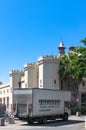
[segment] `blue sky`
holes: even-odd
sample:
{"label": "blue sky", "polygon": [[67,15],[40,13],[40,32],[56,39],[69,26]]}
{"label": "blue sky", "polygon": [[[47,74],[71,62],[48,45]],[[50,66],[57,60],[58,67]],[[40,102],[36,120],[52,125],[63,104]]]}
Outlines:
{"label": "blue sky", "polygon": [[57,55],[58,53],[58,49],[59,43],[62,39],[66,47],[67,52],[70,45],[78,46],[82,44],[78,42],[85,37],[86,37],[86,0],[0,0],[0,81],[5,82],[9,81],[9,71],[12,70],[17,70],[17,69],[21,70],[24,68],[24,64],[30,62],[37,62],[38,58],[39,57],[43,55],[50,55],[52,54]]}

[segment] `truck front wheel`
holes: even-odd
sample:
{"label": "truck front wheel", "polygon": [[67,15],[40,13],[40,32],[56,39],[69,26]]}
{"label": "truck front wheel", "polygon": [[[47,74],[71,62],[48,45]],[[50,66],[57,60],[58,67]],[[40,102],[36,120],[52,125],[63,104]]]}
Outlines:
{"label": "truck front wheel", "polygon": [[68,120],[68,113],[64,113],[63,118],[64,121]]}

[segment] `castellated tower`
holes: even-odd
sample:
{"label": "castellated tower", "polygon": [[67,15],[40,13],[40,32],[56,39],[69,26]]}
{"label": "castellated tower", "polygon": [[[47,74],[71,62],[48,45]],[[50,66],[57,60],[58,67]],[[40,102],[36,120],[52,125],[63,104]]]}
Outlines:
{"label": "castellated tower", "polygon": [[10,78],[10,83],[11,87],[15,88],[19,88],[19,86],[21,82],[21,77],[24,76],[24,72],[22,71],[16,70],[12,70],[12,72],[11,70],[9,74]]}
{"label": "castellated tower", "polygon": [[25,87],[28,88],[37,88],[38,86],[38,64],[32,63],[28,63],[24,65],[24,73]]}
{"label": "castellated tower", "polygon": [[43,56],[38,58],[39,72],[39,88],[52,89],[59,90],[60,89],[59,86],[59,75],[58,71],[59,67],[59,62],[60,62],[58,57],[56,56]]}

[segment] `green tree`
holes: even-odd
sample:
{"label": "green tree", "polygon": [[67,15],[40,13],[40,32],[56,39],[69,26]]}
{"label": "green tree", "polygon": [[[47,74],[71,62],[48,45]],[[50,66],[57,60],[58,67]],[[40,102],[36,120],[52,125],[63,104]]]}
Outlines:
{"label": "green tree", "polygon": [[[82,81],[85,76],[86,79],[86,50],[85,46],[77,46],[79,47],[75,47],[75,49],[73,51],[69,52],[66,54],[60,57],[60,62],[59,71],[61,84],[61,88],[64,84],[64,81],[68,82],[68,80],[71,84],[71,88],[74,87],[75,87],[75,90],[73,89],[74,92],[76,89],[76,94],[78,91],[78,87],[79,85]],[[84,45],[86,45],[86,38],[85,38],[79,42],[83,42]],[[75,91],[74,94],[75,96]]]}
{"label": "green tree", "polygon": [[[65,79],[65,80],[69,78],[73,78],[77,83],[80,83],[82,81],[83,77],[86,77],[86,48],[81,46],[79,47],[75,47],[75,49],[71,52],[70,52],[65,55],[61,57],[60,62],[59,72],[60,74],[61,80]],[[86,42],[84,39],[84,43]],[[81,41],[83,41],[82,39]]]}
{"label": "green tree", "polygon": [[85,46],[86,44],[86,38],[83,39],[79,41],[82,42]]}

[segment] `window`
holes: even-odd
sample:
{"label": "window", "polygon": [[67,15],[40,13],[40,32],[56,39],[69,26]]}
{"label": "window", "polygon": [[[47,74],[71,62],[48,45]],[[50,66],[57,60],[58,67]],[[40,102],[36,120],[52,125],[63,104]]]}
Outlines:
{"label": "window", "polygon": [[3,103],[5,104],[5,96],[3,99]]}
{"label": "window", "polygon": [[3,94],[5,94],[5,90],[3,90]]}
{"label": "window", "polygon": [[19,88],[21,88],[21,82],[19,82]]}
{"label": "window", "polygon": [[42,80],[40,80],[40,84],[42,84]]}
{"label": "window", "polygon": [[54,84],[56,84],[56,80],[54,80]]}
{"label": "window", "polygon": [[86,107],[86,93],[82,93],[84,94],[81,94],[81,107]]}
{"label": "window", "polygon": [[40,89],[42,86],[43,85],[40,85]]}
{"label": "window", "polygon": [[82,86],[85,86],[85,81],[83,81],[82,84]]}
{"label": "window", "polygon": [[9,106],[9,97],[7,97],[7,106]]}
{"label": "window", "polygon": [[9,93],[9,89],[7,89],[7,93]]}
{"label": "window", "polygon": [[25,89],[27,87],[27,83],[25,83]]}
{"label": "window", "polygon": [[42,80],[40,80],[40,87],[42,87]]}

